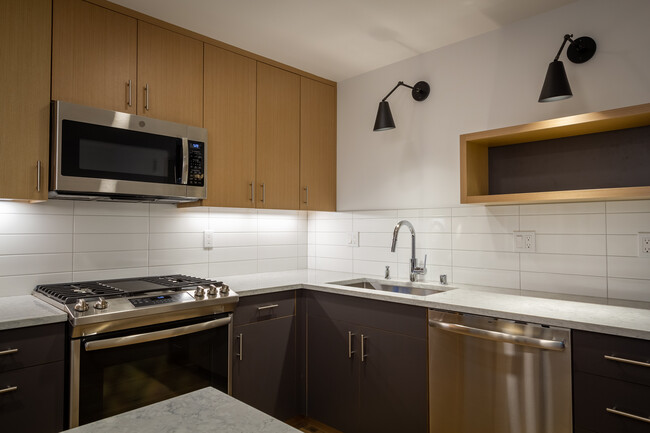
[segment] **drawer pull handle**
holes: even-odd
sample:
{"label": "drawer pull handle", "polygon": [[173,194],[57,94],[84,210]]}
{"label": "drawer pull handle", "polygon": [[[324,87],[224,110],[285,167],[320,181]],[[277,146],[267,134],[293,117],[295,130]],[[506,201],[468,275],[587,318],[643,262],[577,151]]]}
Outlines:
{"label": "drawer pull handle", "polygon": [[258,307],[258,311],[270,309],[275,308],[279,306],[278,304],[273,304],[269,305]]}
{"label": "drawer pull handle", "polygon": [[19,390],[17,386],[9,386],[3,389],[0,389],[0,394],[3,394]]}
{"label": "drawer pull handle", "polygon": [[644,417],[639,416],[631,414],[611,408],[606,408],[606,411],[617,415],[629,418],[648,423],[650,423],[650,418]]}
{"label": "drawer pull handle", "polygon": [[640,366],[646,367],[650,367],[650,363],[646,362],[632,360],[608,355],[604,355],[604,358],[613,361],[630,364]]}
{"label": "drawer pull handle", "polygon": [[7,355],[17,353],[19,349],[8,349],[6,350],[0,351],[0,356],[3,355]]}

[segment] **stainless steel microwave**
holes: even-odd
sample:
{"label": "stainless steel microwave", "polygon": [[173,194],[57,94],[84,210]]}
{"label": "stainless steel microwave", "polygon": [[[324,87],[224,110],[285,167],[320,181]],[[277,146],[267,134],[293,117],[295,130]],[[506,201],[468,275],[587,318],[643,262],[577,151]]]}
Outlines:
{"label": "stainless steel microwave", "polygon": [[206,160],[207,156],[207,129],[199,128],[125,113],[93,108],[61,101],[52,101],[51,156],[49,197],[74,199],[173,202],[187,202],[206,198],[207,188]]}

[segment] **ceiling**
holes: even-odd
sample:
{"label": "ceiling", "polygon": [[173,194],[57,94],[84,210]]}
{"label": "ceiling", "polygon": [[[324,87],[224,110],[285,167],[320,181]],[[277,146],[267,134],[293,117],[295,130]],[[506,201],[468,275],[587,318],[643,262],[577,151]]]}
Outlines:
{"label": "ceiling", "polygon": [[576,0],[181,0],[110,0],[113,2],[246,50],[337,82],[501,27],[509,23],[560,7]]}

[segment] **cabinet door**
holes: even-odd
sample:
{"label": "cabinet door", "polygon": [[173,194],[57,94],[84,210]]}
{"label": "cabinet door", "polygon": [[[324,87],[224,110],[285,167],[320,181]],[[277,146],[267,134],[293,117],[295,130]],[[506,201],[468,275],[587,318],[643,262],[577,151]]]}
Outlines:
{"label": "cabinet door", "polygon": [[300,101],[300,77],[295,74],[258,62],[257,75],[257,123],[256,178],[257,182],[256,207],[261,208],[286,209],[298,209],[299,205]]}
{"label": "cabinet door", "polygon": [[234,397],[268,414],[281,420],[286,420],[297,415],[297,385],[295,324],[293,316],[281,318],[234,327],[232,391]]}
{"label": "cabinet door", "polygon": [[42,200],[47,198],[48,152],[49,146],[50,79],[51,17],[51,4],[49,0],[36,0],[27,2],[23,0],[1,0],[0,5],[0,57],[2,61],[0,74],[0,198],[7,199]]}
{"label": "cabinet door", "polygon": [[426,433],[428,428],[427,371],[427,340],[415,338],[371,328],[362,328],[364,357],[360,370],[360,414],[361,422],[357,431],[363,433],[393,433],[399,431],[413,433]]}
{"label": "cabinet door", "polygon": [[[307,334],[307,372],[308,376],[307,395],[307,416],[346,433],[355,433],[359,424],[359,359],[360,355],[358,341],[360,335],[355,326],[349,323],[319,316],[309,316]],[[350,345],[354,353],[349,354]],[[408,431],[399,429],[393,431]]]}
{"label": "cabinet door", "polygon": [[249,58],[206,44],[205,48],[204,93],[204,126],[208,131],[208,196],[202,205],[232,207],[254,207],[256,122],[256,62]]}
{"label": "cabinet door", "polygon": [[300,173],[301,196],[300,203],[300,209],[310,210],[331,211],[336,211],[336,87],[324,84],[308,78],[301,77],[301,84]]}
{"label": "cabinet door", "polygon": [[137,19],[79,0],[53,0],[52,78],[52,99],[59,100],[112,110],[136,114],[136,104]]}
{"label": "cabinet door", "polygon": [[137,100],[138,114],[175,122],[201,127],[203,119],[203,43],[199,41],[139,20],[138,25],[138,95]]}

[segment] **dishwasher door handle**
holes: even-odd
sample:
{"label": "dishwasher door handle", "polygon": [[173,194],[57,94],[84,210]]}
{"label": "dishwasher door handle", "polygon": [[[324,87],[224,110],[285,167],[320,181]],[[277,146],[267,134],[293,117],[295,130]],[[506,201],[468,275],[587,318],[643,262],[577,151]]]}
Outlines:
{"label": "dishwasher door handle", "polygon": [[524,336],[470,327],[463,325],[437,321],[435,320],[429,320],[429,326],[435,327],[439,329],[454,333],[480,338],[493,341],[510,343],[539,349],[557,351],[562,351],[566,348],[564,341],[547,340]]}

